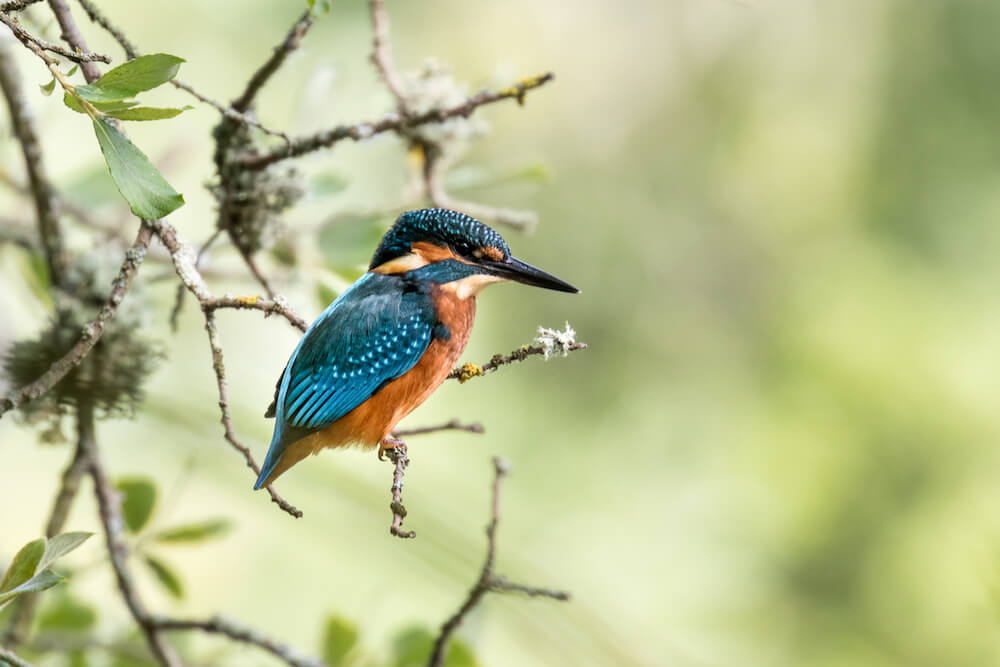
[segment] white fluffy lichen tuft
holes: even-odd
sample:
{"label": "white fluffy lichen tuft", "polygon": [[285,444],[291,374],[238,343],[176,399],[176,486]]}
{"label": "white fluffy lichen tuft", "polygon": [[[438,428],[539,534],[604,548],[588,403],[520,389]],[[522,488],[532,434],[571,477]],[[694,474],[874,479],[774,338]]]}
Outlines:
{"label": "white fluffy lichen tuft", "polygon": [[564,357],[568,355],[572,347],[576,342],[576,333],[567,320],[564,330],[551,329],[541,326],[538,327],[538,334],[533,341],[542,347],[545,360],[549,359],[552,354],[559,353]]}

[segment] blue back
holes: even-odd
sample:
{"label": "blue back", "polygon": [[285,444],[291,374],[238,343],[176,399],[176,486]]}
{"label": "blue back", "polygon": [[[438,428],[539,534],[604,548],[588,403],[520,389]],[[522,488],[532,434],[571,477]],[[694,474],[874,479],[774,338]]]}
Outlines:
{"label": "blue back", "polygon": [[436,319],[430,296],[423,282],[375,273],[367,273],[337,298],[309,328],[290,359],[279,383],[276,405],[276,424],[271,444],[255,488],[259,488],[277,464],[288,445],[331,424],[365,401],[387,383],[409,371],[425,352],[434,334]]}

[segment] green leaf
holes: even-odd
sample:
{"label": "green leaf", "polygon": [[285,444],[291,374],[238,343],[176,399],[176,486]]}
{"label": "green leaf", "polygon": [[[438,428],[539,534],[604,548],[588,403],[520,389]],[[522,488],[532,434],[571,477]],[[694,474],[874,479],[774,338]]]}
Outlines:
{"label": "green leaf", "polygon": [[444,667],[479,667],[479,664],[468,644],[458,639],[450,641],[446,650],[444,662]]}
{"label": "green leaf", "polygon": [[45,570],[18,586],[0,594],[0,607],[5,605],[19,595],[30,592],[36,592],[48,589],[65,579],[60,575],[55,573],[50,570]]}
{"label": "green leaf", "polygon": [[329,616],[325,624],[322,648],[322,655],[325,662],[331,667],[336,667],[343,664],[345,657],[357,643],[358,633],[356,626],[350,621],[338,616]]}
{"label": "green leaf", "polygon": [[[100,111],[105,112],[115,111],[137,106],[139,101],[118,100],[100,101],[90,101],[93,106]],[[64,104],[69,108],[79,113],[86,113],[86,111],[80,102],[74,97],[67,93],[64,96]]]}
{"label": "green leaf", "polygon": [[28,581],[34,576],[45,553],[47,541],[43,536],[23,546],[15,556],[0,582],[0,593],[4,593],[12,590]]}
{"label": "green leaf", "polygon": [[184,598],[184,589],[180,579],[173,569],[165,564],[162,560],[146,555],[144,561],[157,579],[171,595],[178,599]]}
{"label": "green leaf", "polygon": [[184,59],[168,54],[161,53],[141,56],[125,63],[107,72],[91,86],[99,89],[120,91],[125,93],[124,97],[131,97],[143,91],[149,90],[169,81],[177,74],[180,65]]}
{"label": "green leaf", "polygon": [[39,620],[41,629],[51,631],[81,631],[90,629],[96,623],[96,612],[92,607],[80,602],[67,594],[55,596],[54,603],[46,607]]}
{"label": "green leaf", "polygon": [[51,95],[54,90],[56,82],[55,77],[47,84],[42,84],[39,86],[42,93],[46,96]]}
{"label": "green leaf", "polygon": [[78,531],[63,533],[49,539],[43,556],[37,568],[40,571],[48,567],[52,562],[75,549],[94,534],[89,532]]}
{"label": "green leaf", "polygon": [[[425,665],[431,654],[436,638],[427,628],[420,626],[412,626],[399,632],[393,640],[393,647],[394,659],[392,663],[393,667],[415,667]],[[443,663],[445,667],[479,667],[470,646],[460,640],[454,639],[447,644]]]}
{"label": "green leaf", "polygon": [[78,70],[78,65],[74,64],[68,72],[66,77],[70,77],[74,75]]}
{"label": "green leaf", "polygon": [[121,508],[124,521],[128,530],[133,533],[138,533],[147,523],[152,513],[155,504],[157,493],[156,487],[148,478],[121,478],[114,484],[123,495]]}
{"label": "green leaf", "polygon": [[105,119],[94,119],[93,126],[113,180],[134,214],[142,218],[153,219],[164,217],[184,204],[183,196],[176,192],[142,152],[126,137],[117,130],[111,122]]}
{"label": "green leaf", "polygon": [[[80,97],[92,103],[107,102],[118,102],[134,96],[129,91],[122,89],[100,87],[95,84],[82,84],[74,87],[76,94]],[[64,103],[66,97],[76,99],[67,92],[64,98]]]}
{"label": "green leaf", "polygon": [[306,0],[310,10],[314,15],[320,13],[329,13],[332,8],[332,0]]}
{"label": "green leaf", "polygon": [[160,531],[153,535],[152,539],[157,542],[166,543],[197,542],[220,536],[230,531],[234,525],[229,519],[217,518],[170,528]]}
{"label": "green leaf", "polygon": [[110,110],[105,113],[110,116],[120,120],[133,121],[144,121],[165,119],[172,118],[187,110],[194,108],[190,106],[179,108],[136,107],[135,108],[116,110]]}
{"label": "green leaf", "polygon": [[399,632],[393,639],[393,649],[394,659],[392,663],[395,667],[413,667],[425,665],[433,649],[434,637],[427,628],[420,626],[412,626]]}

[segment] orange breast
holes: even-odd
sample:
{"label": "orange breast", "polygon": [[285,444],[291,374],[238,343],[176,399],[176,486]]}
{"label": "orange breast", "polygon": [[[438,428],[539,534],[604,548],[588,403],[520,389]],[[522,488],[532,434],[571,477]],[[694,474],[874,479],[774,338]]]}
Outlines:
{"label": "orange breast", "polygon": [[394,429],[397,423],[428,398],[445,379],[457,362],[468,341],[475,314],[475,297],[459,298],[452,290],[436,290],[432,293],[438,320],[449,328],[449,339],[433,339],[417,364],[403,375],[387,384],[370,398],[326,428],[289,445],[267,481],[268,484],[307,455],[317,453],[322,449],[358,444],[367,447],[374,447]]}

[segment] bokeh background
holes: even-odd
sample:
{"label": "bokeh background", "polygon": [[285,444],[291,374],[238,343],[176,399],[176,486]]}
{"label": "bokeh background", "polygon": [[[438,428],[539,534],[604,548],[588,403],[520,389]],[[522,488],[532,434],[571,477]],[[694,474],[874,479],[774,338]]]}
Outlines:
{"label": "bokeh background", "polygon": [[[459,632],[484,665],[868,666],[1000,664],[1000,453],[1000,309],[997,305],[1000,197],[1000,4],[986,0],[914,3],[903,0],[703,0],[474,3],[389,1],[396,65],[412,71],[434,56],[473,91],[552,69],[557,80],[526,99],[480,110],[490,134],[472,141],[452,175],[452,191],[467,199],[539,211],[535,233],[503,232],[518,255],[582,287],[576,298],[512,285],[486,291],[466,359],[481,361],[530,341],[536,326],[571,323],[590,349],[546,364],[536,359],[461,386],[449,382],[405,423],[417,427],[457,417],[484,422],[486,434],[441,434],[412,440],[405,498],[418,539],[404,542],[387,535],[389,468],[368,452],[328,452],[287,472],[276,487],[306,515],[294,521],[251,490],[252,476],[221,438],[214,381],[200,315],[189,303],[176,336],[166,326],[175,286],[162,264],[143,267],[140,284],[151,303],[148,332],[163,341],[169,356],[148,384],[146,402],[135,419],[100,422],[98,435],[113,475],[148,475],[160,485],[159,526],[220,515],[236,523],[225,539],[163,553],[185,581],[186,597],[176,602],[143,570],[140,586],[154,608],[186,616],[227,613],[309,652],[317,650],[325,618],[333,613],[358,623],[368,660],[384,660],[394,635],[413,624],[434,628],[462,601],[483,560],[492,454],[507,458],[515,471],[504,487],[498,570],[519,581],[570,590],[569,604],[490,595]],[[367,215],[313,244],[329,216],[392,208],[401,200],[415,166],[397,137],[385,136],[314,155],[301,165],[312,185],[306,200],[287,215],[288,230],[313,259],[289,268],[264,259],[284,295],[308,319],[321,312],[320,294],[351,279],[389,220]],[[230,99],[300,11],[302,3],[254,1],[143,3],[109,0],[100,3],[145,52],[167,51],[188,59],[179,76],[212,97]],[[345,0],[324,16],[258,105],[264,123],[301,132],[381,115],[392,103],[369,61],[370,33],[365,2]],[[220,316],[237,430],[262,458],[272,428],[262,414],[297,335],[283,321],[227,311]],[[0,426],[0,561],[39,534],[69,448],[37,445],[37,431],[7,417]],[[210,109],[199,106],[176,120],[129,127],[130,133],[188,200],[171,219],[188,241],[202,241],[212,229]],[[86,121],[38,94],[45,149],[55,181],[114,223],[135,227],[111,195]],[[5,343],[35,334],[49,317],[18,249],[2,247],[0,339]],[[100,561],[104,545],[94,538],[67,561],[82,567],[73,589],[102,608],[98,633],[112,634],[129,620]],[[216,292],[253,293],[229,248],[212,257]],[[263,654],[196,638],[224,664],[271,664]],[[92,499],[86,490],[67,527],[96,530]],[[6,130],[0,143],[4,170],[20,174],[18,149]],[[85,24],[92,49],[120,55],[102,34]],[[25,56],[26,85],[47,80],[38,64]],[[9,215],[27,217],[24,204],[4,193]],[[158,91],[160,101],[187,104],[182,92]]]}

